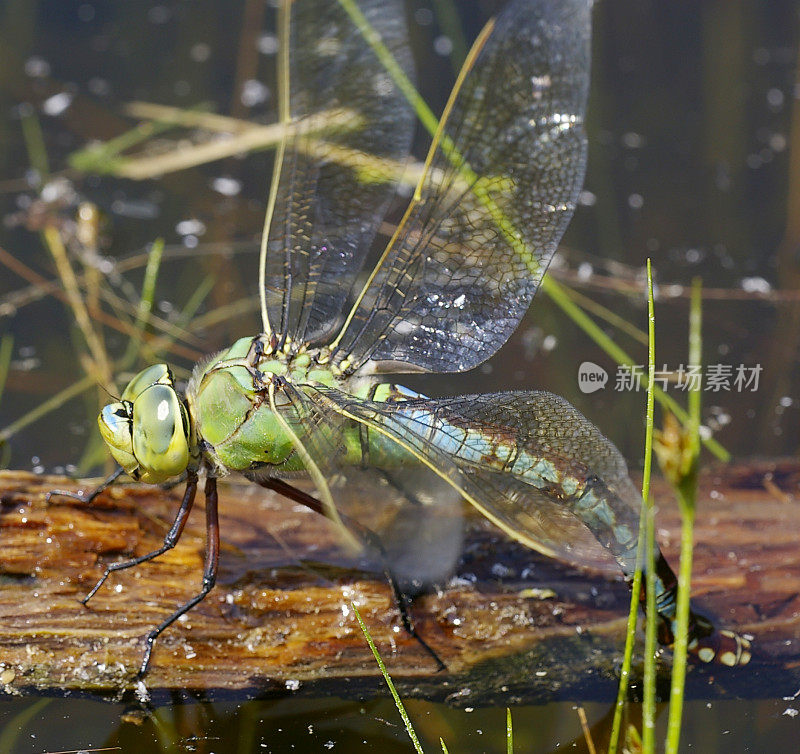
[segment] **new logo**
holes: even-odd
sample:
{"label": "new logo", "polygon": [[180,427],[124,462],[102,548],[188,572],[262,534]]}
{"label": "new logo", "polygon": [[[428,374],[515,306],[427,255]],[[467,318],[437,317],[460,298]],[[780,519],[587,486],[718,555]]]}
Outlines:
{"label": "new logo", "polygon": [[595,392],[605,387],[608,380],[608,374],[601,366],[589,361],[585,361],[579,366],[578,373],[578,384],[581,391],[587,394]]}

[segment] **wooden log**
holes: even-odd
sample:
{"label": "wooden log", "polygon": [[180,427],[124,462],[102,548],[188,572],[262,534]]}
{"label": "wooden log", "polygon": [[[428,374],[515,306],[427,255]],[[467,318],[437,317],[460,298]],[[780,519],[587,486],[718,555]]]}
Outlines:
{"label": "wooden log", "polygon": [[[382,680],[350,607],[355,601],[393,677],[404,693],[475,703],[502,689],[506,701],[613,696],[622,648],[628,591],[618,576],[552,562],[508,540],[479,516],[471,516],[464,554],[446,588],[414,599],[411,612],[418,630],[448,666],[442,673],[420,645],[402,629],[391,589],[378,569],[343,555],[334,528],[320,516],[253,485],[224,482],[220,486],[222,552],[219,582],[207,600],[162,635],[155,648],[146,681],[148,689],[213,691],[217,695],[261,694],[286,688],[359,694],[377,690]],[[91,505],[59,496],[46,503],[45,494],[53,488],[87,490],[93,484],[6,470],[0,473],[0,684],[7,692],[34,689],[111,693],[136,688],[145,634],[200,588],[205,534],[201,510],[194,512],[178,546],[156,560],[112,576],[87,607],[79,603],[109,563],[149,552],[160,544],[176,510],[182,491],[123,484],[103,492]],[[798,466],[788,462],[726,469],[704,475],[696,532],[694,592],[696,605],[727,627],[754,636],[754,659],[748,667],[731,671],[694,666],[691,693],[712,695],[794,692],[800,677],[800,575]],[[657,530],[666,554],[675,566],[680,524],[674,504],[663,504]],[[672,498],[657,484],[659,500]]]}

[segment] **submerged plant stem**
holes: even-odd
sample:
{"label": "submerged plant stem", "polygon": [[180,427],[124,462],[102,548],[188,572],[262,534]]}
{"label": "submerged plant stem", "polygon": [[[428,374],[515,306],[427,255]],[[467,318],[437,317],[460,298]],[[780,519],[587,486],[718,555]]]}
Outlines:
{"label": "submerged plant stem", "polygon": [[579,705],[577,712],[584,738],[589,754],[598,754],[594,744],[588,724],[586,713],[583,707]]}

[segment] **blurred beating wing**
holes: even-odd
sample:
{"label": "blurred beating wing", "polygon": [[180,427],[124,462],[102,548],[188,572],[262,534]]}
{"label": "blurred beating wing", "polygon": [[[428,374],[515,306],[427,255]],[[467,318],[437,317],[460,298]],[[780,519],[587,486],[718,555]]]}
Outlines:
{"label": "blurred beating wing", "polygon": [[[326,516],[336,525],[342,524],[341,543],[353,543],[352,535],[363,544],[361,525],[379,535],[395,576],[405,585],[436,582],[448,577],[461,552],[463,507],[459,493],[429,469],[398,447],[395,454],[396,463],[389,469],[360,466],[344,458],[355,455],[347,443],[359,444],[359,434],[366,440],[366,428],[353,432],[360,424],[332,409],[330,404],[313,399],[314,387],[285,383],[276,398],[286,412],[297,438],[308,458],[322,474],[319,480],[289,479],[290,483],[305,489],[326,507],[324,499],[329,498],[335,508],[335,514]],[[253,481],[259,481],[265,476],[285,476],[269,465],[261,469],[255,468],[245,474]]]}
{"label": "blurred beating wing", "polygon": [[[268,238],[264,280],[268,321],[263,322],[265,331],[287,336],[297,347],[304,341],[319,341],[339,324],[337,320],[393,192],[407,154],[414,123],[408,103],[357,28],[337,0],[292,0],[289,5],[288,70],[279,84],[283,102],[288,95],[288,115],[292,127],[281,166],[275,206]],[[402,3],[397,0],[358,0],[359,8],[403,69],[411,68]]]}
{"label": "blurred beating wing", "polygon": [[447,372],[468,370],[489,357],[507,340],[528,307],[570,218],[583,179],[586,147],[583,120],[589,80],[590,1],[513,0],[500,15],[462,83],[419,191],[419,202],[413,205],[385,254],[343,333],[337,340],[336,359],[350,371],[362,367],[366,371],[406,371],[410,368]]}
{"label": "blurred beating wing", "polygon": [[[638,509],[642,501],[628,477],[625,461],[613,445],[585,418],[565,400],[547,392],[512,392],[439,399],[419,399],[389,403],[360,400],[334,389],[319,387],[309,391],[307,397],[320,405],[366,426],[371,436],[383,436],[438,474],[481,512],[514,539],[539,552],[571,562],[596,565],[609,562],[609,557],[583,523],[555,496],[537,488],[513,471],[513,463],[497,465],[497,457],[515,458],[522,452],[557,463],[563,471],[581,480],[597,475],[612,493],[616,516],[638,529]],[[475,458],[474,449],[486,458]]]}

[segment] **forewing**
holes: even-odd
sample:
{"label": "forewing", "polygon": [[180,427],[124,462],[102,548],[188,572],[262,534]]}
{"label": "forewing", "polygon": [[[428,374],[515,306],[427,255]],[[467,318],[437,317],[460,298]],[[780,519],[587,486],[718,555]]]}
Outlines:
{"label": "forewing", "polygon": [[597,565],[611,560],[584,524],[564,505],[559,493],[540,489],[512,470],[514,460],[523,452],[553,464],[580,482],[597,475],[614,495],[615,514],[629,522],[637,520],[640,500],[627,475],[626,464],[617,450],[593,425],[563,399],[546,392],[520,392],[465,396],[445,399],[424,399],[384,403],[359,400],[334,389],[318,388],[316,400],[365,425],[372,435],[394,443],[421,463],[429,467],[511,537],[544,554],[571,562]]}
{"label": "forewing", "polygon": [[[290,131],[280,170],[274,213],[270,223],[263,278],[267,318],[264,331],[286,336],[296,344],[321,340],[337,326],[343,303],[361,267],[403,167],[413,129],[413,116],[407,101],[338,1],[292,0],[291,7],[288,75],[278,82],[280,90],[288,87]],[[399,0],[358,0],[359,8],[403,70],[410,70],[403,5]]]}
{"label": "forewing", "polygon": [[574,209],[584,172],[586,144],[583,122],[589,80],[590,4],[587,0],[513,0],[498,19],[458,91],[418,196],[393,240],[339,342],[337,357],[353,368],[364,367],[364,371],[403,371],[403,367],[446,372],[468,370],[493,354],[510,336],[530,303]]}

